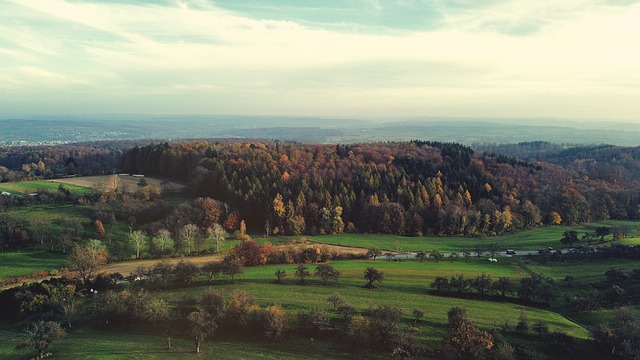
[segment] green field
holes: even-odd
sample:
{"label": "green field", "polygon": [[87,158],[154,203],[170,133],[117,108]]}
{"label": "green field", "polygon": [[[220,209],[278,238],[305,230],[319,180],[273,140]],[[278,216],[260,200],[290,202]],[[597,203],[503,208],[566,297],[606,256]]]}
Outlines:
{"label": "green field", "polygon": [[[337,292],[351,304],[361,310],[371,305],[387,305],[402,308],[406,325],[410,324],[412,309],[419,309],[425,312],[422,328],[426,340],[434,342],[440,339],[443,334],[442,330],[447,320],[447,311],[454,306],[466,307],[472,319],[480,326],[487,329],[494,325],[499,325],[507,321],[515,324],[521,312],[525,312],[532,321],[541,320],[547,323],[552,330],[558,328],[579,339],[586,339],[589,333],[583,328],[551,310],[524,306],[506,302],[496,302],[462,299],[431,295],[427,293],[430,284],[436,276],[448,276],[461,274],[470,279],[484,272],[495,278],[506,276],[516,280],[525,275],[521,268],[509,261],[505,261],[500,264],[470,261],[467,263],[462,260],[452,262],[448,261],[437,263],[433,261],[422,263],[415,260],[402,262],[382,260],[350,260],[331,262],[333,266],[342,272],[341,280],[326,286],[316,279],[309,279],[307,285],[300,285],[294,277],[295,265],[275,265],[247,268],[244,274],[238,276],[237,284],[215,283],[214,287],[221,289],[226,293],[236,289],[242,289],[255,297],[259,304],[266,306],[276,304],[282,305],[286,309],[294,312],[314,308],[323,308],[329,310],[330,306],[325,298]],[[158,292],[156,295],[174,303],[187,293],[198,298],[209,285],[204,279],[200,279],[199,285],[188,288]],[[379,289],[364,289],[363,271],[368,266],[373,266],[385,272],[385,279]],[[282,285],[273,283],[274,271],[282,268],[289,274]],[[309,265],[312,272],[316,265]]]}
{"label": "green field", "polygon": [[63,254],[52,252],[41,250],[43,251],[15,251],[0,253],[0,280],[26,275],[30,275],[37,271],[48,271],[66,266],[65,256]]}
{"label": "green field", "polygon": [[[53,353],[52,359],[111,359],[115,360],[128,359],[181,359],[194,357],[192,341],[182,338],[172,339],[172,351],[168,353],[163,337],[146,333],[127,330],[105,331],[82,329],[72,331],[62,343],[55,344],[48,350]],[[385,354],[362,351],[355,354],[347,352],[343,349],[337,348],[326,342],[312,339],[288,338],[281,341],[269,341],[257,339],[246,341],[226,338],[221,334],[217,334],[202,344],[202,358],[229,359],[262,359],[267,360],[276,359],[289,360],[315,358],[321,353],[323,359],[383,359]],[[15,344],[19,343],[23,335],[19,330],[0,326],[0,359],[13,360],[25,360],[34,358],[35,351],[27,350],[14,350]]]}
{"label": "green field", "polygon": [[[51,192],[57,192],[60,183],[44,180],[39,181],[30,181],[7,183],[0,184],[0,191],[6,191],[15,194],[33,193],[41,190],[45,190]],[[78,195],[88,195],[94,193],[95,189],[69,184],[62,185],[73,194]]]}
{"label": "green field", "polygon": [[586,232],[594,232],[598,226],[613,226],[623,224],[627,224],[631,230],[630,235],[623,243],[632,244],[640,242],[640,238],[636,232],[636,228],[640,223],[636,221],[606,221],[573,227],[565,226],[548,226],[501,236],[489,237],[435,237],[431,236],[417,237],[408,237],[392,235],[374,234],[348,234],[315,236],[293,237],[293,239],[304,238],[313,241],[339,245],[352,246],[367,248],[375,246],[387,251],[406,251],[431,250],[436,249],[441,251],[472,252],[477,245],[483,246],[487,251],[491,243],[497,243],[501,250],[511,249],[518,250],[534,250],[550,246],[554,248],[564,248],[560,241],[564,231],[575,230],[581,235]]}
{"label": "green field", "polygon": [[[508,260],[493,263],[458,260],[436,263],[432,261],[421,263],[415,260],[400,262],[384,260],[350,260],[331,262],[333,266],[342,272],[341,280],[325,286],[316,279],[309,279],[307,285],[300,285],[292,276],[295,265],[276,265],[246,268],[244,274],[239,275],[237,284],[229,284],[218,279],[211,285],[201,278],[192,287],[159,291],[150,290],[150,296],[163,298],[174,304],[185,295],[199,296],[210,286],[227,293],[239,288],[254,296],[261,306],[280,304],[290,313],[316,308],[324,309],[331,313],[326,297],[336,292],[360,311],[370,306],[387,305],[403,309],[403,326],[408,326],[412,321],[411,311],[418,308],[426,314],[418,325],[422,333],[421,337],[430,345],[437,346],[444,333],[448,310],[455,305],[466,308],[471,318],[483,329],[506,322],[516,323],[521,313],[525,313],[531,322],[540,320],[546,323],[551,330],[560,329],[579,340],[587,339],[589,335],[586,329],[550,309],[524,306],[506,302],[494,302],[437,296],[428,294],[429,284],[435,277],[462,274],[470,278],[486,272],[494,278],[506,276],[516,280],[524,275],[522,269],[516,264]],[[168,354],[164,351],[162,337],[146,331],[140,332],[113,330],[108,332],[86,329],[74,329],[66,340],[51,349],[56,358],[119,359],[148,358],[152,359],[184,357],[192,348],[191,342],[184,337],[173,340],[177,350]],[[325,359],[354,358],[383,358],[385,353],[351,355],[325,342],[293,337],[274,342],[257,339],[247,341],[223,338],[218,335],[203,344],[204,356],[217,358],[278,359],[314,358],[321,354]],[[385,279],[379,289],[364,289],[362,274],[366,266],[373,266],[385,272]],[[20,332],[17,328],[0,327],[0,337],[6,338],[7,345],[19,342]],[[10,347],[0,345],[0,358],[17,359],[28,359],[29,355],[17,352]],[[275,284],[273,280],[275,269],[285,269],[289,275],[282,284]],[[519,340],[543,346],[534,336]],[[316,265],[309,265],[312,272]]]}

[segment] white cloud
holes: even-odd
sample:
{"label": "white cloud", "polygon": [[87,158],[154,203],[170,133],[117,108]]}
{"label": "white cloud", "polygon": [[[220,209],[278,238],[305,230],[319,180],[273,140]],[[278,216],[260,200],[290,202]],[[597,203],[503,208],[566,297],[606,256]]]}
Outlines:
{"label": "white cloud", "polygon": [[[5,24],[0,29],[0,52],[13,60],[0,59],[0,80],[11,79],[1,87],[15,96],[46,97],[53,88],[67,88],[70,102],[110,105],[94,99],[102,94],[104,100],[126,108],[125,112],[153,112],[154,106],[176,113],[184,111],[238,113],[331,115],[334,110],[352,116],[385,115],[544,116],[638,118],[636,105],[640,100],[640,5],[612,6],[597,0],[537,1],[514,0],[468,10],[447,10],[448,18],[439,29],[420,31],[395,30],[382,32],[375,30],[346,31],[272,19],[257,20],[202,2],[186,1],[170,6],[106,3],[78,3],[59,0],[16,0],[0,7],[18,14],[20,32],[8,37]],[[140,103],[122,102],[122,98],[140,99]],[[14,18],[6,12],[0,20]]]}

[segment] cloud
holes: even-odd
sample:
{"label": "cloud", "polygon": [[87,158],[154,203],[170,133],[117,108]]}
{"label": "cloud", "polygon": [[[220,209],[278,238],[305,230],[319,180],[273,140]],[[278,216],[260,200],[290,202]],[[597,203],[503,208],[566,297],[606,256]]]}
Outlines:
{"label": "cloud", "polygon": [[[0,80],[9,80],[2,87],[15,104],[26,96],[44,101],[55,89],[57,97],[72,103],[115,107],[125,112],[180,112],[331,115],[333,110],[341,115],[363,116],[385,114],[389,116],[418,115],[537,116],[605,116],[625,118],[638,117],[633,101],[640,101],[640,48],[640,6],[636,3],[613,4],[597,0],[483,2],[470,8],[465,1],[446,3],[401,0],[397,5],[415,13],[419,9],[448,14],[428,29],[419,30],[361,24],[350,26],[311,21],[307,23],[235,12],[201,1],[185,1],[156,5],[101,2],[80,3],[57,0],[15,0],[0,6],[0,34],[7,34],[9,25],[20,30],[14,35],[0,35],[0,53],[9,57],[0,61]],[[375,11],[388,11],[386,3]],[[362,7],[376,9],[365,1]]]}

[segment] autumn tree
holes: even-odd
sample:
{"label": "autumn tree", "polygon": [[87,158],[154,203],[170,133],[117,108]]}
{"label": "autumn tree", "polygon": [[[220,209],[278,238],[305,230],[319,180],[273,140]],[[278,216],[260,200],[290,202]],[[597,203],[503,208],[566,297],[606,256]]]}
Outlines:
{"label": "autumn tree", "polygon": [[91,279],[96,275],[102,265],[106,264],[108,253],[106,247],[98,240],[92,240],[85,246],[76,246],[69,258],[69,269],[78,273],[85,287]]}
{"label": "autumn tree", "polygon": [[217,224],[220,217],[221,211],[217,201],[208,197],[200,197],[195,199],[193,203],[195,208],[199,210],[199,224],[202,229],[210,228]]}
{"label": "autumn tree", "polygon": [[97,219],[95,221],[94,219],[93,225],[95,230],[96,236],[98,239],[102,239],[104,236],[106,232],[104,227],[101,221]]}
{"label": "autumn tree", "polygon": [[443,339],[445,347],[444,351],[447,358],[464,359],[479,359],[484,357],[485,353],[493,347],[493,340],[491,335],[486,332],[479,330],[472,320],[468,318],[465,308],[454,307],[449,310],[448,314],[447,333]]}

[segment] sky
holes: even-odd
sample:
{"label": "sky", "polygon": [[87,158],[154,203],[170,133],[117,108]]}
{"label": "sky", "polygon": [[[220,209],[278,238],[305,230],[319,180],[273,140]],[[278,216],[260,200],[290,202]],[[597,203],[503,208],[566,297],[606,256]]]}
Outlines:
{"label": "sky", "polygon": [[335,0],[311,1],[289,0],[226,0],[140,1],[106,0],[73,1],[57,0],[0,0],[0,115],[131,114],[216,114],[322,116],[366,118],[436,117],[606,119],[640,122],[640,1],[622,0]]}

